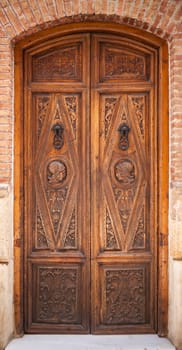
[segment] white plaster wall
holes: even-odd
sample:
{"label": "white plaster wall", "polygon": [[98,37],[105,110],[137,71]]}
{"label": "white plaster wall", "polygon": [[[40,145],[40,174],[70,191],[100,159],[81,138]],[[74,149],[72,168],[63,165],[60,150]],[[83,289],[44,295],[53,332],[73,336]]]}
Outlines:
{"label": "white plaster wall", "polygon": [[12,336],[14,327],[14,318],[13,295],[13,287],[14,283],[13,268],[13,202],[12,193],[9,193],[10,191],[9,187],[1,186],[0,189],[0,350],[4,349],[4,347]]}
{"label": "white plaster wall", "polygon": [[169,337],[174,344],[176,345],[177,349],[182,350],[182,261],[177,261],[170,259],[169,270]]}

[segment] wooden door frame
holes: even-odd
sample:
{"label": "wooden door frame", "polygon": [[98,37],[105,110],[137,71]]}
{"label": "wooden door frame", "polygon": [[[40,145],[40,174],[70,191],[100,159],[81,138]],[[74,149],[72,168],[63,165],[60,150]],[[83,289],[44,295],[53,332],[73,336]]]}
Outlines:
{"label": "wooden door frame", "polygon": [[23,232],[23,211],[24,205],[23,172],[23,134],[24,130],[23,115],[23,56],[25,50],[39,43],[61,36],[74,33],[87,32],[100,32],[117,34],[132,38],[140,42],[144,42],[148,45],[158,50],[159,64],[158,91],[158,166],[158,235],[157,239],[158,245],[158,321],[158,334],[161,336],[167,336],[168,318],[168,171],[169,138],[168,129],[168,49],[166,41],[142,30],[124,25],[109,22],[103,23],[99,22],[73,23],[54,27],[32,35],[18,42],[15,47],[15,102],[14,106],[15,110],[14,153],[15,162],[14,171],[14,268],[14,294],[15,316],[15,333],[18,335],[23,334]]}

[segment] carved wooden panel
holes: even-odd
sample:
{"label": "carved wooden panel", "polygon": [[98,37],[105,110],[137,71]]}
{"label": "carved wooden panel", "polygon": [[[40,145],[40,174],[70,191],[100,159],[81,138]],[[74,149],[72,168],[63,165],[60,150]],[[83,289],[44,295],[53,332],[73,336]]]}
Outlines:
{"label": "carved wooden panel", "polygon": [[61,267],[54,264],[54,265],[46,264],[48,265],[37,265],[33,266],[33,277],[34,285],[37,286],[33,293],[34,298],[35,302],[33,318],[33,322],[40,323],[67,324],[80,323],[81,317],[80,309],[81,295],[79,291],[81,286],[81,270],[79,266],[71,266],[65,265]]}
{"label": "carved wooden panel", "polygon": [[150,279],[150,270],[148,264],[144,265],[142,264],[138,265],[125,264],[115,267],[111,267],[104,266],[104,268],[100,268],[101,280],[101,290],[102,288],[101,297],[101,323],[107,325],[126,325],[143,324],[149,322],[148,318],[150,305],[150,287],[149,283]]}
{"label": "carved wooden panel", "polygon": [[[118,97],[101,96],[102,111],[103,111],[101,124],[104,128],[104,133],[102,138],[100,138],[100,147],[103,158],[100,159],[103,174],[102,187],[107,209],[104,220],[105,230],[105,249],[110,249],[117,250],[119,246],[121,250],[126,251],[130,249],[146,249],[146,236],[149,229],[147,218],[149,191],[149,176],[146,164],[146,160],[148,156],[148,150],[145,143],[145,138],[148,137],[148,132],[145,127],[146,121],[148,117],[147,110],[147,95],[137,96],[124,94]],[[120,133],[120,128],[122,125],[127,126],[129,130],[127,145],[128,149],[125,149],[126,143],[126,136],[122,137]],[[108,120],[113,120],[109,128]],[[121,148],[124,144],[124,150]]]}
{"label": "carved wooden panel", "polygon": [[111,80],[115,81],[120,80],[125,80],[129,81],[131,80],[142,81],[148,80],[150,75],[150,57],[146,54],[129,48],[129,45],[126,46],[118,45],[118,43],[113,41],[112,45],[101,40],[99,49],[100,51],[100,58],[102,62],[102,65],[100,65],[100,82],[110,81]]}
{"label": "carved wooden panel", "polygon": [[36,82],[45,81],[49,82],[60,81],[80,81],[82,78],[82,62],[83,50],[82,43],[74,43],[56,48],[37,55],[33,57],[32,62],[32,80]]}
{"label": "carved wooden panel", "polygon": [[[78,151],[76,147],[78,133],[77,128],[79,125],[79,95],[60,95],[55,97],[43,94],[35,94],[34,98],[34,102],[37,131],[37,141],[34,145],[35,159],[35,174],[34,179],[37,207],[38,207],[35,225],[35,246],[38,249],[69,249],[78,249],[78,223],[77,210],[78,182],[78,173],[77,169],[78,157]],[[54,146],[54,134],[53,127],[56,123],[64,127],[61,144],[63,148],[58,151]],[[70,144],[70,138],[76,143]],[[43,128],[44,134],[41,133]],[[69,202],[72,202],[71,207]]]}

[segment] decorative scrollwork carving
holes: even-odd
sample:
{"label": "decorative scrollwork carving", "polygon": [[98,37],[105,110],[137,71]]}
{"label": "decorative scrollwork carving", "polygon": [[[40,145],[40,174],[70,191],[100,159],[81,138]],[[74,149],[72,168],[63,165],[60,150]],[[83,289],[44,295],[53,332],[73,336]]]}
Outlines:
{"label": "decorative scrollwork carving", "polygon": [[142,212],[139,218],[139,220],[136,232],[134,239],[133,246],[133,248],[138,249],[144,248],[145,246],[145,207],[143,206]]}
{"label": "decorative scrollwork carving", "polygon": [[66,96],[65,98],[65,102],[71,122],[74,134],[76,135],[76,128],[78,108],[78,96]]}
{"label": "decorative scrollwork carving", "polygon": [[105,118],[104,116],[105,124],[105,138],[107,137],[111,121],[114,111],[115,106],[117,101],[117,98],[111,97],[107,97],[109,98],[105,98]]}
{"label": "decorative scrollwork carving", "polygon": [[132,97],[132,101],[135,108],[135,113],[138,120],[139,127],[142,138],[144,139],[145,133],[144,127],[145,129],[144,120],[144,96],[141,97]]}
{"label": "decorative scrollwork carving", "polygon": [[78,305],[78,299],[77,295],[78,291],[78,279],[79,277],[77,269],[55,268],[51,267],[45,268],[41,267],[39,270],[39,282],[40,280],[39,288],[38,311],[38,320],[43,321],[47,321],[57,323],[73,323],[78,317],[77,311]]}
{"label": "decorative scrollwork carving", "polygon": [[143,57],[140,57],[135,55],[129,54],[125,54],[121,51],[115,51],[111,49],[106,49],[105,52],[105,69],[106,77],[110,78],[115,77],[131,79],[131,78],[140,79],[144,79],[145,77],[145,61]]}
{"label": "decorative scrollwork carving", "polygon": [[56,189],[51,190],[47,189],[46,192],[48,204],[48,206],[50,213],[54,230],[55,235],[57,236],[59,232],[59,224],[63,209],[65,205],[65,201],[67,196],[68,189],[69,188],[65,187],[64,188],[56,190]]}
{"label": "decorative scrollwork carving", "polygon": [[145,277],[143,269],[135,268],[137,269],[125,269],[106,271],[106,310],[104,320],[106,324],[128,324],[145,323],[145,308],[146,304],[145,295]]}
{"label": "decorative scrollwork carving", "polygon": [[48,245],[46,237],[45,230],[43,225],[41,216],[39,210],[37,210],[37,246],[39,249],[43,249],[48,248]]}
{"label": "decorative scrollwork carving", "polygon": [[76,211],[75,208],[72,214],[70,222],[65,236],[64,247],[65,248],[75,248],[76,246],[76,235],[77,231],[76,218]]}
{"label": "decorative scrollwork carving", "polygon": [[49,81],[72,80],[81,80],[81,71],[82,49],[80,44],[69,47],[63,47],[56,50],[45,55],[38,55],[33,57],[33,81],[46,81],[51,82]]}
{"label": "decorative scrollwork carving", "polygon": [[111,221],[111,219],[108,211],[106,208],[106,248],[109,249],[118,249],[118,245],[113,228]]}
{"label": "decorative scrollwork carving", "polygon": [[36,96],[36,108],[38,116],[37,120],[38,122],[38,139],[39,139],[41,132],[45,117],[46,117],[47,111],[49,105],[50,97],[48,96],[44,96],[45,95],[41,96]]}

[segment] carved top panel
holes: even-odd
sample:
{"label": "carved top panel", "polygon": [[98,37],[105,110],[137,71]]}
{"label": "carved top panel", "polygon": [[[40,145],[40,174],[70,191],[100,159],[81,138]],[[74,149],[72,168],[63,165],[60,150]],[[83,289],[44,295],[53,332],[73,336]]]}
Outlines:
{"label": "carved top panel", "polygon": [[150,59],[148,55],[136,53],[131,50],[125,48],[117,45],[112,45],[101,44],[101,50],[102,60],[103,64],[100,67],[100,77],[101,81],[110,80],[117,80],[115,79],[124,80],[145,80],[145,81],[149,79],[150,71]]}
{"label": "carved top panel", "polygon": [[81,42],[68,47],[67,46],[58,48],[51,51],[34,56],[32,60],[32,80],[36,82],[43,81],[47,82],[60,81],[80,81],[82,78],[82,49]]}

